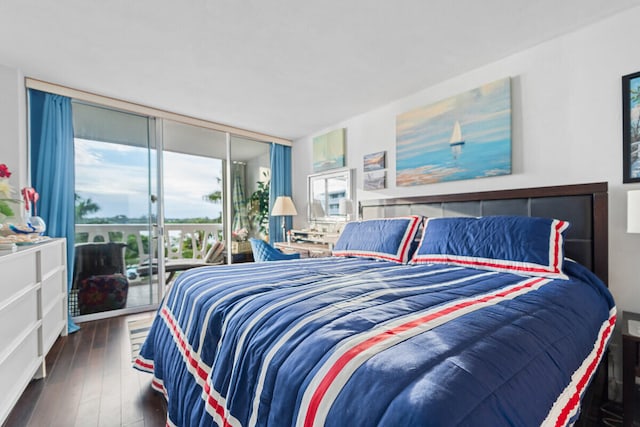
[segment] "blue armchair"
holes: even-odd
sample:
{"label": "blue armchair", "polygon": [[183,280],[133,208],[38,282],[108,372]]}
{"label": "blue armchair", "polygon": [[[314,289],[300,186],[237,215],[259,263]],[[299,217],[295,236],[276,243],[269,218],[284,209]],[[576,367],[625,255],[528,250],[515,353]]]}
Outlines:
{"label": "blue armchair", "polygon": [[252,248],[253,256],[255,262],[263,262],[281,260],[300,259],[300,253],[286,254],[281,252],[267,243],[262,240],[251,238],[249,240]]}

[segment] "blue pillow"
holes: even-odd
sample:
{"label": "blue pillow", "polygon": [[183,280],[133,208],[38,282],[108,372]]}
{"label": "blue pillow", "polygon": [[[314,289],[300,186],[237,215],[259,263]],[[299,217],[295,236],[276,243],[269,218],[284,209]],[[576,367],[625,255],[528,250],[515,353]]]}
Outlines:
{"label": "blue pillow", "polygon": [[410,257],[412,243],[422,220],[422,216],[405,217],[369,220],[347,223],[334,247],[333,256],[339,256],[373,258],[401,263],[407,263]]}
{"label": "blue pillow", "polygon": [[477,218],[429,218],[426,223],[421,242],[410,263],[416,264],[427,263],[445,263],[469,267],[534,276],[567,279],[562,270],[564,256],[564,233],[570,225],[568,222],[553,219],[515,216],[492,216]]}

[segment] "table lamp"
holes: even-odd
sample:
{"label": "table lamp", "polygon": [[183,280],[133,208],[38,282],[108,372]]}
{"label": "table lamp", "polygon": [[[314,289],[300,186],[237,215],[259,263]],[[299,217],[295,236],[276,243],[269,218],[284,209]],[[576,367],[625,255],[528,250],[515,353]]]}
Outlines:
{"label": "table lamp", "polygon": [[271,216],[282,216],[282,221],[283,239],[286,239],[286,230],[285,217],[297,215],[297,212],[294,204],[292,200],[289,196],[277,196],[276,200],[272,209]]}
{"label": "table lamp", "polygon": [[631,190],[627,192],[628,196],[628,202],[627,209],[628,207],[627,222],[627,233],[640,233],[640,190]]}

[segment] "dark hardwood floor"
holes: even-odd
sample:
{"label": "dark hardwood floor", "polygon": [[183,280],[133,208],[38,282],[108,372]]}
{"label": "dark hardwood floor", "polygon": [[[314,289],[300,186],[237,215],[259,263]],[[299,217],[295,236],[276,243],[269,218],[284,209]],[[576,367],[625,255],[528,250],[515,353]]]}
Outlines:
{"label": "dark hardwood floor", "polygon": [[127,323],[127,319],[153,317],[153,312],[83,323],[79,331],[66,337],[59,337],[46,358],[47,376],[43,379],[32,381],[2,427],[32,426],[37,427],[55,426],[76,427],[102,426],[153,427],[166,425],[166,404],[162,395],[150,389],[151,375],[132,369]]}

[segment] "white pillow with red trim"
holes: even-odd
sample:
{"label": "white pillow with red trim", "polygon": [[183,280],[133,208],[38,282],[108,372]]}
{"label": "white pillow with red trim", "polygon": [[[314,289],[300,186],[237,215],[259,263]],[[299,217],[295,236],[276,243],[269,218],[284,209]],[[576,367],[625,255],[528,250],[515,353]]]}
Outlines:
{"label": "white pillow with red trim", "polygon": [[407,263],[411,256],[412,244],[422,220],[422,216],[410,216],[393,218],[366,220],[347,223],[334,247],[333,256],[372,258],[400,263]]}
{"label": "white pillow with red trim", "polygon": [[562,270],[564,255],[564,234],[570,226],[569,222],[553,219],[518,216],[489,216],[477,218],[458,217],[450,218],[429,218],[426,222],[421,241],[411,260],[411,264],[443,263],[475,268],[533,276],[568,279]]}

